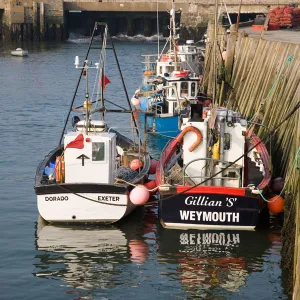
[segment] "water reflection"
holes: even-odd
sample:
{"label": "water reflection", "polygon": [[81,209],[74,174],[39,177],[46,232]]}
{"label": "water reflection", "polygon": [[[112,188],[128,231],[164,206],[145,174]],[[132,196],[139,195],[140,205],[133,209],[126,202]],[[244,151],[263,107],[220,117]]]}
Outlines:
{"label": "water reflection", "polygon": [[137,211],[133,216],[133,218],[124,220],[124,222],[114,226],[56,226],[47,224],[40,218],[37,224],[36,231],[36,248],[39,252],[35,257],[39,262],[35,264],[36,270],[34,276],[47,279],[59,279],[66,283],[65,286],[73,289],[67,293],[73,293],[75,289],[87,290],[98,289],[110,289],[123,283],[127,273],[122,270],[122,266],[129,264],[142,265],[147,259],[149,250],[148,245],[143,238],[144,233],[148,227],[144,228],[143,223],[137,223],[136,218],[142,219],[142,211]]}
{"label": "water reflection", "polygon": [[156,208],[140,209],[116,226],[102,227],[64,227],[47,225],[38,223],[36,245],[38,251],[35,257],[37,261],[34,276],[45,279],[60,280],[67,293],[77,297],[76,299],[121,299],[125,294],[127,298],[140,299],[242,299],[254,299],[260,285],[265,286],[260,291],[261,299],[271,299],[281,288],[278,278],[279,261],[281,244],[279,232],[261,231],[256,232],[236,231],[169,230],[162,228],[158,221]]}
{"label": "water reflection", "polygon": [[180,281],[184,290],[190,295],[191,299],[212,299],[231,299],[232,295],[239,292],[246,284],[248,278],[252,272],[263,272],[265,258],[270,251],[278,253],[271,253],[279,256],[280,234],[275,232],[271,234],[267,232],[243,231],[211,231],[181,230],[166,230],[159,226],[158,235],[158,251],[160,254],[160,262],[171,265],[176,266],[175,268],[167,268],[161,275],[168,276]]}

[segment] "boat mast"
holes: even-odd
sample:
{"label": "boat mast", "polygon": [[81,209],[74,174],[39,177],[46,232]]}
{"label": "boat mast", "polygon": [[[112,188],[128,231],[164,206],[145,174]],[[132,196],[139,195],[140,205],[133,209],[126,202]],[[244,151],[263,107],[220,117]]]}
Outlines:
{"label": "boat mast", "polygon": [[157,1],[157,33],[158,45],[158,49],[157,47],[158,53],[157,51],[158,55],[158,61],[160,56],[160,52],[159,37],[159,19],[158,4],[158,0]]}
{"label": "boat mast", "polygon": [[[104,48],[106,47],[105,44],[103,31],[103,29],[101,33],[102,41],[102,66],[100,72],[101,79],[100,79],[102,84],[101,85],[101,105],[103,109],[104,107],[104,89],[105,85],[104,68],[104,56],[103,54],[105,50]],[[104,108],[101,113],[101,120],[104,120],[104,114],[105,116]],[[105,38],[106,40],[106,35]],[[105,28],[107,28],[106,26]]]}
{"label": "boat mast", "polygon": [[216,58],[217,52],[217,39],[218,21],[218,0],[215,0],[215,7],[214,26],[213,51],[213,94],[212,96],[213,104],[216,104],[217,98],[216,100],[217,81],[217,56]]}
{"label": "boat mast", "polygon": [[170,53],[172,53],[172,46],[174,49],[174,60],[176,69],[177,71],[177,52],[175,38],[176,33],[175,22],[175,5],[174,0],[172,0],[172,7],[170,11],[170,38],[169,36],[170,42]]}
{"label": "boat mast", "polygon": [[[61,135],[59,141],[58,146],[58,150],[61,146],[62,140],[65,132],[70,115],[72,110],[73,106],[77,93],[81,80],[84,70],[84,68],[83,68],[82,67],[81,71],[76,87],[72,100],[70,104],[69,110],[65,121]],[[94,37],[95,32],[97,28],[97,24],[95,24],[90,41],[88,48],[88,49],[84,62],[84,67],[85,67],[86,62],[92,45]]]}
{"label": "boat mast", "polygon": [[85,69],[86,83],[85,99],[86,111],[86,119],[85,124],[86,134],[88,134],[89,120],[89,101],[88,84],[88,72],[89,72],[88,60],[85,61],[85,66],[84,71]]}

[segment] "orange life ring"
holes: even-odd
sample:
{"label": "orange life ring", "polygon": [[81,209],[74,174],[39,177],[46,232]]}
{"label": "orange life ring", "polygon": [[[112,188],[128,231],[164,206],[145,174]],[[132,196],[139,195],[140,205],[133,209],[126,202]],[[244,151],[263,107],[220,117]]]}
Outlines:
{"label": "orange life ring", "polygon": [[56,181],[57,183],[61,183],[64,182],[65,176],[65,169],[64,156],[57,156],[56,161],[55,169],[56,175]]}
{"label": "orange life ring", "polygon": [[197,138],[195,142],[189,147],[189,151],[191,152],[198,146],[199,146],[202,141],[203,137],[202,134],[198,128],[191,126],[187,126],[189,127],[185,127],[181,132],[175,139],[176,139],[178,143],[181,143],[183,140],[184,135],[188,132],[194,132],[197,136]]}
{"label": "orange life ring", "polygon": [[187,77],[189,75],[187,71],[183,70],[179,70],[181,71],[174,71],[173,74],[174,77],[180,77],[178,78]]}

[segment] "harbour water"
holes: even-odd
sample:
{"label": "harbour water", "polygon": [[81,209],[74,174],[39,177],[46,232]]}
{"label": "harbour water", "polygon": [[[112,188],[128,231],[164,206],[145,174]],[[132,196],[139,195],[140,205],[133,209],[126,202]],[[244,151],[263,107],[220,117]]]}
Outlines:
{"label": "harbour water", "polygon": [[[168,230],[163,229],[157,220],[157,206],[140,209],[119,224],[106,227],[65,227],[45,226],[39,221],[33,185],[36,167],[42,158],[57,145],[66,114],[80,72],[74,68],[74,56],[79,55],[82,62],[87,49],[87,40],[74,40],[70,42],[55,44],[48,43],[25,45],[30,53],[28,57],[12,57],[9,51],[19,45],[0,45],[1,143],[0,176],[1,207],[0,214],[0,258],[0,299],[219,299],[287,299],[280,263],[281,242],[279,229],[271,229],[257,232]],[[133,94],[140,83],[142,73],[141,54],[156,53],[157,44],[138,41],[116,41],[116,48],[129,95]],[[106,74],[110,81],[105,94],[105,98],[127,108],[121,83],[112,54],[108,49],[107,54]],[[108,124],[121,127],[121,132],[127,135],[131,134],[129,118],[126,114],[107,114]],[[158,157],[164,142],[151,135],[148,145],[153,156]],[[78,106],[84,101],[83,89],[76,99]],[[95,63],[100,55],[94,50]]]}

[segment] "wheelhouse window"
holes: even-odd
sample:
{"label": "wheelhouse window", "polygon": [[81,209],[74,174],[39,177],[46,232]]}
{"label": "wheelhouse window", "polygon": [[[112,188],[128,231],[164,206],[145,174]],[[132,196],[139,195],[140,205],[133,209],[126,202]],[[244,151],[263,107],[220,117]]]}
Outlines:
{"label": "wheelhouse window", "polygon": [[166,73],[172,73],[174,70],[174,66],[166,66]]}
{"label": "wheelhouse window", "polygon": [[196,94],[196,84],[197,83],[193,82],[191,84],[191,95],[193,98]]}
{"label": "wheelhouse window", "polygon": [[103,142],[93,142],[92,145],[92,161],[104,161],[105,157],[105,143]]}
{"label": "wheelhouse window", "polygon": [[183,82],[181,83],[180,92],[180,96],[183,97],[187,97],[188,95],[188,82]]}
{"label": "wheelhouse window", "polygon": [[231,135],[229,133],[225,133],[224,136],[224,150],[228,150],[230,149],[231,141]]}
{"label": "wheelhouse window", "polygon": [[174,87],[172,88],[170,88],[169,91],[169,97],[174,97],[175,95],[175,93],[176,83],[173,83],[170,85]]}

